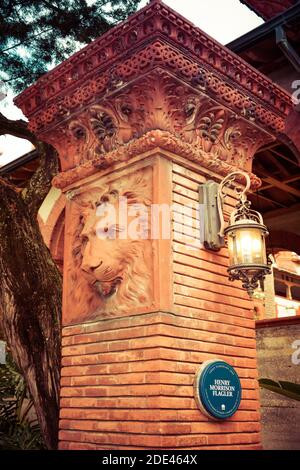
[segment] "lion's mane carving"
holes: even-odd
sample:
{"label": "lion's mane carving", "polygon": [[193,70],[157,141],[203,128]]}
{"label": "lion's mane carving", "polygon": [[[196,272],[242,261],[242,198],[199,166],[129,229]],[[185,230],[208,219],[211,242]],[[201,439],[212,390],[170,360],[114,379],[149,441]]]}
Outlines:
{"label": "lion's mane carving", "polygon": [[149,209],[152,198],[151,167],[121,178],[106,186],[90,188],[73,196],[72,223],[71,227],[72,251],[67,267],[67,274],[68,282],[67,286],[65,323],[79,323],[83,321],[90,321],[103,316],[109,317],[114,314],[134,311],[151,305],[153,289],[152,282],[152,242],[145,232],[143,239],[112,239],[98,236],[95,229],[99,220],[96,211],[101,204],[109,203],[118,206],[119,197],[125,197],[129,208],[133,205],[141,204]]}

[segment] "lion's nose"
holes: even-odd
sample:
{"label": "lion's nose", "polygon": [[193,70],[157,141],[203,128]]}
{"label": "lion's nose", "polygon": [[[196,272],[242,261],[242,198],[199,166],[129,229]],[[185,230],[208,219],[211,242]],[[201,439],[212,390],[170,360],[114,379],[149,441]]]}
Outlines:
{"label": "lion's nose", "polygon": [[91,262],[87,260],[83,260],[82,262],[81,269],[88,273],[92,273],[95,269],[99,268],[103,263],[103,262],[104,261],[94,260]]}
{"label": "lion's nose", "polygon": [[87,273],[91,273],[96,269],[103,264],[103,260],[102,259],[93,247],[90,241],[91,240],[87,240],[83,250],[83,254],[81,264],[81,269]]}

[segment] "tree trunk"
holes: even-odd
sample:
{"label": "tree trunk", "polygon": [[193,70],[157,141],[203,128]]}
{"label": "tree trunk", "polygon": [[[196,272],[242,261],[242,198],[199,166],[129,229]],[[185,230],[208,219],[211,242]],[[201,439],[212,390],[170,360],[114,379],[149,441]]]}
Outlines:
{"label": "tree trunk", "polygon": [[42,238],[37,221],[37,213],[51,186],[52,179],[59,169],[58,156],[53,147],[38,140],[29,130],[26,121],[12,121],[0,113],[0,135],[9,134],[30,140],[36,148],[41,164],[22,191],[16,188],[0,177],[0,323],[14,360],[24,377],[34,403],[42,434],[47,448],[52,449],[57,448],[57,437],[59,409],[61,321],[62,287],[61,276]]}
{"label": "tree trunk", "polygon": [[[35,212],[19,191],[0,178],[0,299],[1,321],[4,334],[11,349],[13,358],[24,376],[34,403],[37,415],[46,446],[50,449],[55,449],[57,445],[57,434],[59,406],[60,340],[61,292],[61,276],[47,248],[44,243],[39,229]],[[37,201],[38,197],[32,199]]]}

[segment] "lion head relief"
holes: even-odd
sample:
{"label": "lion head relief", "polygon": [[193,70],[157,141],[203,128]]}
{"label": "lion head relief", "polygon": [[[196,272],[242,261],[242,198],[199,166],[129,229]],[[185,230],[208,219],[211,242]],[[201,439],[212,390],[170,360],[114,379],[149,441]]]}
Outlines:
{"label": "lion head relief", "polygon": [[66,299],[66,311],[67,323],[81,322],[95,319],[104,315],[133,311],[139,308],[149,306],[152,298],[152,245],[149,236],[148,216],[152,197],[151,170],[150,168],[128,175],[102,187],[93,187],[74,195],[72,199],[74,203],[72,216],[73,226],[71,237],[73,246],[67,269],[68,285]]}

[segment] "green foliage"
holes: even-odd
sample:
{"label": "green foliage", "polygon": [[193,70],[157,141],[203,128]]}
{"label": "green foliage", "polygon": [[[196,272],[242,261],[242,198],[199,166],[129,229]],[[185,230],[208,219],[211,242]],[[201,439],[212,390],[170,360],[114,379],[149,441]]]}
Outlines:
{"label": "green foliage", "polygon": [[70,56],[74,52],[101,35],[113,25],[123,20],[137,9],[140,0],[44,0],[37,1],[33,0],[1,0],[0,5],[0,79],[15,92],[21,91],[50,69]]}
{"label": "green foliage", "polygon": [[265,378],[261,378],[260,380],[259,378],[259,383],[260,387],[277,393],[284,396],[295,400],[300,401],[300,385],[295,383],[284,381],[276,381],[269,379]]}
{"label": "green foliage", "polygon": [[44,447],[40,431],[33,409],[33,403],[28,394],[24,379],[17,370],[9,356],[6,365],[0,365],[0,450],[36,450],[43,449]]}

